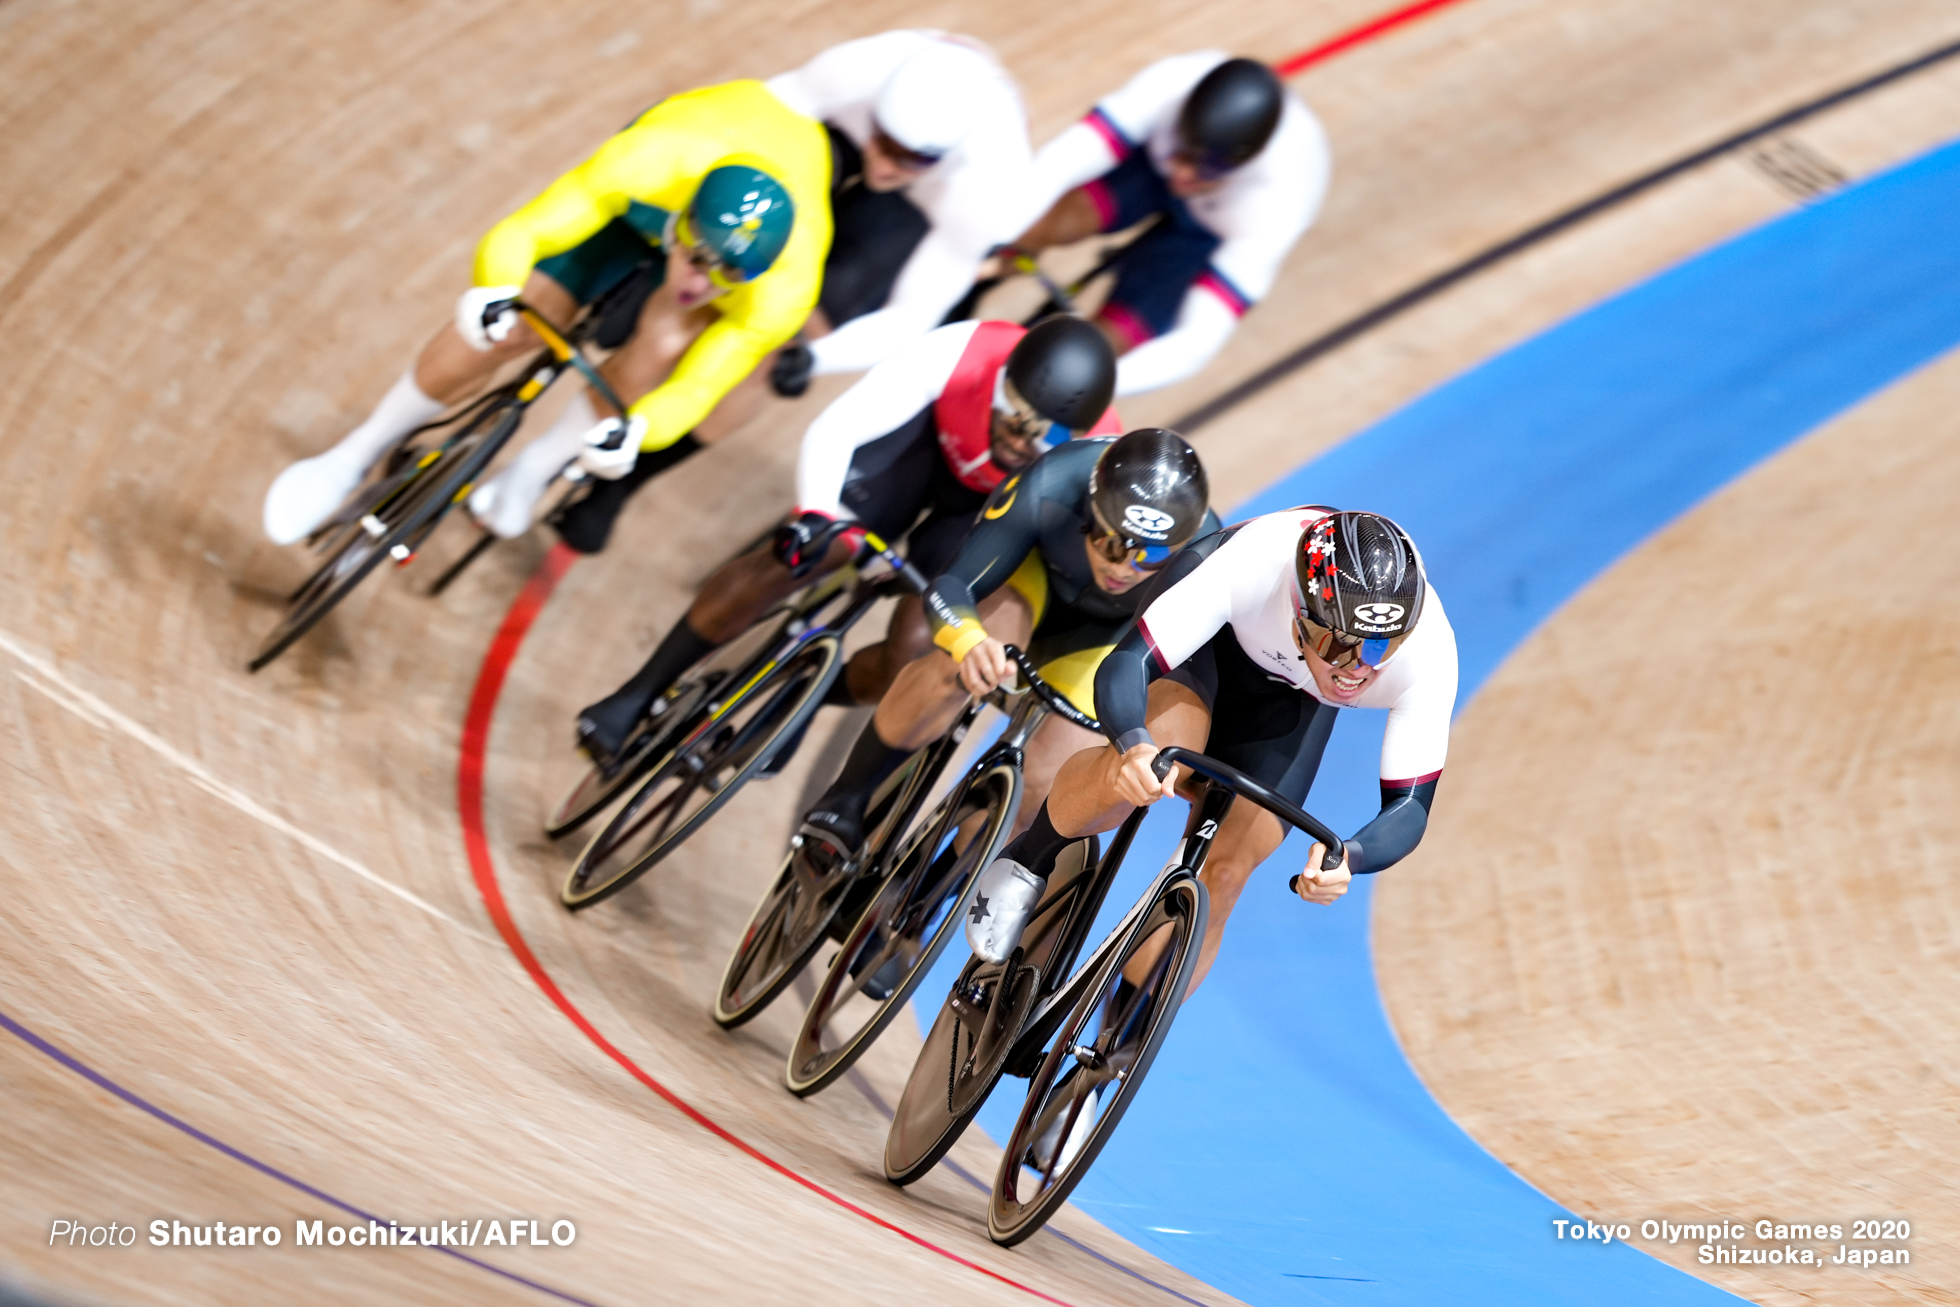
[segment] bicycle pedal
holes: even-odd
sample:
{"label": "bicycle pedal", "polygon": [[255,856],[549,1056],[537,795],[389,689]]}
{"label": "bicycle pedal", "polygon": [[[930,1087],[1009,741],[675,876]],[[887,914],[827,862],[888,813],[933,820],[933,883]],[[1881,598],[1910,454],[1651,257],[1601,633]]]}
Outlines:
{"label": "bicycle pedal", "polygon": [[362,530],[371,537],[378,539],[385,535],[387,531],[387,526],[380,518],[372,513],[364,515],[358,522]]}

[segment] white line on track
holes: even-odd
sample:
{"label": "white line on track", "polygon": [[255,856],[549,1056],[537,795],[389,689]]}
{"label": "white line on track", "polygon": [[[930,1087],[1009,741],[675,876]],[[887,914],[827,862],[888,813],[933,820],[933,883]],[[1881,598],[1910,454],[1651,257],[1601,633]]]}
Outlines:
{"label": "white line on track", "polygon": [[0,630],[0,646],[34,673],[16,671],[17,679],[66,710],[101,729],[120,733],[144,745],[182,773],[198,788],[295,841],[303,847],[420,910],[487,944],[498,942],[281,817],[240,790],[218,779],[202,764],[69,679],[48,659],[28,648],[5,632]]}

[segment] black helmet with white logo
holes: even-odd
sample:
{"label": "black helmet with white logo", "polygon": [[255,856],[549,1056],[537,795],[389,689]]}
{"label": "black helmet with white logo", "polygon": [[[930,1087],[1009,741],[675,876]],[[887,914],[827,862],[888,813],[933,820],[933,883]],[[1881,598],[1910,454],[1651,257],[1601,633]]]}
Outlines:
{"label": "black helmet with white logo", "polygon": [[1089,481],[1089,501],[1094,524],[1103,537],[1114,537],[1141,567],[1158,566],[1200,533],[1208,510],[1208,478],[1195,450],[1176,433],[1160,428],[1140,428],[1114,440],[1100,456]]}
{"label": "black helmet with white logo", "polygon": [[1403,529],[1386,517],[1365,511],[1332,512],[1306,524],[1295,552],[1296,581],[1299,589],[1302,644],[1327,661],[1343,666],[1357,656],[1374,666],[1385,662],[1416,627],[1426,594],[1426,581],[1416,549]]}

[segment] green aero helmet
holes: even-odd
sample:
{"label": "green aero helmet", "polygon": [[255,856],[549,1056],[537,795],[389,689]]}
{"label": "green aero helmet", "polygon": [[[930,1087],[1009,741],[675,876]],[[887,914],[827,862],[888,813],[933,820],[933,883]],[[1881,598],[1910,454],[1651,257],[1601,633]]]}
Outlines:
{"label": "green aero helmet", "polygon": [[682,237],[705,250],[719,266],[717,279],[731,284],[748,281],[768,270],[786,246],[795,221],[794,206],[786,189],[774,178],[753,166],[725,163],[708,170],[689,205]]}

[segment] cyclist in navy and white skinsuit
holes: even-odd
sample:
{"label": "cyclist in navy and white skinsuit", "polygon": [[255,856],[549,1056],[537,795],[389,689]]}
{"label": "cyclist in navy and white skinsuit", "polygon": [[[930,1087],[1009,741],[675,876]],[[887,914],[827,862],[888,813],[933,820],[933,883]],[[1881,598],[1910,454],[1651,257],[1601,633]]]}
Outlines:
{"label": "cyclist in navy and white skinsuit", "polygon": [[[1310,902],[1331,903],[1345,892],[1352,874],[1381,871],[1411,853],[1422,837],[1445,758],[1458,678],[1456,643],[1441,601],[1428,585],[1413,545],[1397,525],[1373,514],[1309,507],[1268,514],[1196,542],[1167,568],[1163,585],[1129,633],[1099,666],[1094,699],[1110,745],[1076,754],[1063,768],[1029,832],[1007,845],[1002,857],[1046,878],[1061,847],[1086,834],[1113,829],[1135,808],[1171,794],[1177,775],[1159,782],[1150,768],[1159,748],[1178,744],[1237,768],[1296,804],[1304,803],[1339,708],[1384,708],[1388,713],[1380,761],[1381,809],[1346,843],[1341,867],[1321,872],[1321,846],[1314,846],[1297,891]],[[1210,894],[1210,920],[1196,975],[1201,979],[1212,963],[1233,905],[1251,872],[1279,846],[1285,832],[1278,820],[1251,803],[1237,803],[1224,823],[1202,877]]]}
{"label": "cyclist in navy and white skinsuit", "polygon": [[1220,350],[1248,308],[1269,292],[1285,256],[1318,214],[1330,177],[1329,148],[1320,123],[1265,65],[1207,50],[1153,62],[1038,152],[1030,214],[1043,214],[1013,245],[1026,254],[1161,217],[1122,254],[1113,291],[1096,318],[1120,353],[1118,396],[1151,390],[1192,376]]}
{"label": "cyclist in navy and white skinsuit", "polygon": [[801,67],[768,80],[767,87],[786,104],[824,123],[832,139],[834,232],[819,307],[806,330],[807,348],[787,351],[771,378],[780,392],[800,393],[809,376],[868,369],[938,325],[967,289],[990,250],[1019,231],[1033,169],[1025,111],[1013,79],[985,46],[969,37],[926,30],[897,30],[846,42],[826,50]]}

